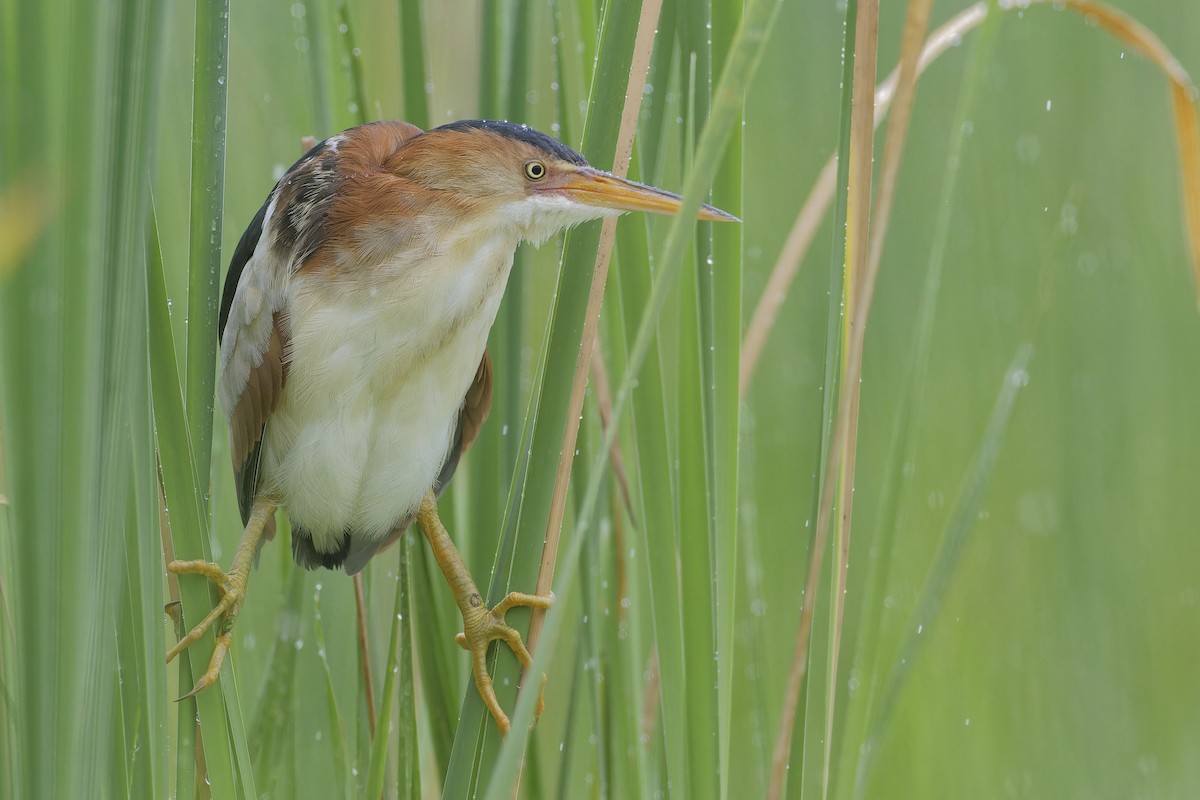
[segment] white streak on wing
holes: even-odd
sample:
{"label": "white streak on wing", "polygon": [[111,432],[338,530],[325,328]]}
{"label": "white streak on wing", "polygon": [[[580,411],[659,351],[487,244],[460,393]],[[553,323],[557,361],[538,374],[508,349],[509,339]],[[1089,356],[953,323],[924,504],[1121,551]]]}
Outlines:
{"label": "white streak on wing", "polygon": [[275,255],[270,244],[273,234],[276,200],[273,196],[268,206],[259,240],[240,277],[221,344],[218,392],[227,419],[231,416],[252,370],[260,364],[269,345],[274,313],[283,308],[290,267]]}

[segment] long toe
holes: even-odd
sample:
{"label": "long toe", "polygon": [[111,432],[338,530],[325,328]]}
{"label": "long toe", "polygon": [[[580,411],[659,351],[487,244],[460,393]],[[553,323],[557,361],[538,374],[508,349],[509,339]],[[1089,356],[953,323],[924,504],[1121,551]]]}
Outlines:
{"label": "long toe", "polygon": [[168,652],[166,658],[167,663],[171,662],[178,654],[201,638],[207,630],[213,626],[217,619],[227,615],[233,607],[236,599],[233,594],[226,592],[218,603],[203,620],[194,627],[173,647]]}
{"label": "long toe", "polygon": [[200,560],[190,561],[172,561],[166,566],[169,572],[179,575],[200,575],[209,579],[219,590],[220,599],[208,615],[185,636],[167,653],[166,659],[168,663],[178,654],[197,641],[220,619],[221,623],[216,630],[216,643],[207,669],[186,697],[193,696],[215,683],[220,674],[220,668],[232,642],[232,631],[245,599],[252,562],[262,540],[264,527],[277,507],[277,498],[267,495],[257,498],[230,568],[227,572],[214,562]]}
{"label": "long toe", "polygon": [[[476,685],[481,697],[503,733],[509,730],[510,720],[503,711],[496,697],[492,679],[487,670],[486,655],[490,641],[500,640],[506,643],[517,657],[524,670],[532,667],[532,658],[522,639],[520,632],[506,623],[505,614],[514,607],[548,608],[553,601],[553,597],[512,592],[490,611],[478,607],[477,612],[464,614],[464,631],[456,636],[456,642],[471,654],[473,671]],[[547,679],[543,674],[539,687],[539,694],[535,714],[539,718],[544,707],[544,687]]]}

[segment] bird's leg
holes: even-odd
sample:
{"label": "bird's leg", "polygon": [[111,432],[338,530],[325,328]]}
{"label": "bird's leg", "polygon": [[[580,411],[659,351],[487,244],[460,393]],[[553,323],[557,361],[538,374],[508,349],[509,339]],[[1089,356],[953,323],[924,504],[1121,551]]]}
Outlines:
{"label": "bird's leg", "polygon": [[[492,679],[487,670],[486,658],[489,642],[500,639],[509,645],[525,669],[532,665],[532,659],[518,631],[506,624],[504,619],[506,612],[515,607],[550,608],[553,597],[511,592],[491,610],[487,608],[459,552],[443,526],[438,515],[435,497],[431,491],[423,500],[417,515],[418,524],[429,542],[435,557],[453,592],[464,621],[464,631],[456,636],[456,642],[471,655],[473,675],[477,689],[503,734],[508,732],[510,725],[509,719],[500,707],[494,691]],[[543,674],[534,718],[540,716],[544,707],[544,689],[546,678]]]}
{"label": "bird's leg", "polygon": [[220,618],[220,623],[216,630],[216,644],[207,669],[195,684],[194,688],[179,699],[192,696],[212,685],[219,676],[221,666],[231,644],[233,627],[242,607],[254,557],[259,547],[266,524],[278,506],[278,500],[272,497],[261,497],[255,502],[229,571],[225,572],[218,564],[205,561],[172,561],[167,566],[168,571],[177,574],[193,574],[205,576],[218,588],[221,598],[209,614],[180,640],[167,654],[166,659],[168,663],[189,646],[199,640],[208,629]]}

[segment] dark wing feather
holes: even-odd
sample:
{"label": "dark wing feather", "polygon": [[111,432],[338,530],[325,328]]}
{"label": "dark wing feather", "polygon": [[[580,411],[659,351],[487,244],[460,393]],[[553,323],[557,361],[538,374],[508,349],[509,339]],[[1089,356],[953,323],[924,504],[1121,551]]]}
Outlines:
{"label": "dark wing feather", "polygon": [[455,442],[442,465],[436,485],[436,490],[439,497],[452,478],[462,454],[466,452],[477,437],[490,412],[493,388],[493,374],[490,354],[485,350],[475,377],[465,396],[456,431]]}
{"label": "dark wing feather", "polygon": [[219,315],[218,342],[222,340],[239,282],[246,265],[254,253],[261,236],[269,204],[269,197],[267,202],[263,204],[240,239],[233,253],[223,288]]}
{"label": "dark wing feather", "polygon": [[244,388],[229,418],[231,449],[239,507],[244,523],[248,521],[249,515],[257,494],[262,437],[268,420],[278,403],[286,380],[285,337],[278,311],[273,317],[268,345],[259,364],[251,369]]}

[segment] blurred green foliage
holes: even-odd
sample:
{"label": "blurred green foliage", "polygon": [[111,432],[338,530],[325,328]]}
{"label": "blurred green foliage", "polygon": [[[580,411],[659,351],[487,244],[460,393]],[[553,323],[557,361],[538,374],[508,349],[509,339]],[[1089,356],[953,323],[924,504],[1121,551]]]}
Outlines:
{"label": "blurred green foliage", "polygon": [[[1165,81],[1146,61],[1080,17],[1042,5],[1000,14],[930,67],[921,79],[865,348],[854,523],[829,794],[836,797],[1184,797],[1199,794],[1200,530],[1200,325],[1181,221],[1180,185]],[[0,0],[0,193],[38,181],[55,212],[0,286],[1,444],[0,505],[0,797],[208,795],[191,772],[194,728],[171,701],[186,681],[160,663],[173,630],[165,615],[152,433],[164,465],[186,468],[186,444],[170,439],[150,374],[187,376],[196,14],[190,4]],[[610,479],[591,525],[551,666],[546,708],[524,764],[522,797],[632,796],[669,788],[670,751],[648,676],[666,686],[684,676],[651,670],[657,639],[646,543],[676,535],[678,548],[736,546],[732,572],[712,589],[723,614],[732,602],[732,653],[714,653],[732,694],[722,731],[725,797],[764,795],[800,608],[815,514],[832,224],[827,219],[790,292],[738,417],[707,429],[701,397],[729,398],[729,320],[746,322],[804,197],[838,141],[843,11],[836,3],[782,3],[713,202],[740,202],[742,246],[718,241],[714,269],[741,269],[741,297],[688,276],[671,295],[619,441],[634,486],[636,517],[625,515]],[[582,146],[601,9],[594,2],[275,0],[230,8],[227,119],[195,127],[203,147],[227,131],[221,264],[306,135],[321,138],[365,119],[428,114],[429,125],[485,114],[506,115]],[[337,573],[296,574],[283,531],[261,554],[223,684],[207,702],[229,713],[246,740],[207,724],[202,736],[210,770],[225,764],[222,791],[308,797],[358,796],[372,760],[349,579]],[[500,390],[508,393],[442,504],[481,587],[494,562],[554,295],[562,239],[523,253],[505,302]],[[716,81],[739,3],[667,0],[634,154],[641,179],[679,190],[706,106],[688,86]],[[410,542],[412,632],[417,646],[416,731],[423,797],[440,792],[461,702],[472,702],[465,658],[453,644],[457,613],[419,538]],[[623,220],[602,322],[601,347],[617,386],[670,220]],[[930,575],[1014,356],[1027,345],[1033,350],[995,461],[950,574]],[[916,395],[912,460],[891,465],[889,451],[913,350],[926,269],[935,256],[944,259],[927,371]],[[217,560],[228,561],[240,530],[221,414],[214,421],[209,515],[193,510]],[[1170,0],[1121,0],[1120,7],[1159,34],[1193,76],[1200,73],[1200,6]],[[371,564],[366,595],[377,699],[393,630],[401,547]],[[819,795],[824,672],[813,670],[796,730],[806,761],[793,760],[790,797]],[[736,470],[718,473],[693,474],[678,464],[738,427]],[[585,409],[573,501],[581,499],[601,439],[592,397]],[[678,527],[708,512],[714,492],[737,501],[737,530]],[[904,4],[882,4],[880,68],[896,62]],[[875,715],[903,647],[917,640],[886,729]],[[168,315],[163,315],[146,237],[152,190]],[[910,630],[918,599],[941,576],[948,582],[932,623]],[[401,774],[394,731],[384,791],[416,796]],[[897,515],[880,518],[889,469],[900,476]],[[962,148],[952,199],[942,195],[948,153]],[[814,660],[828,647],[828,608],[818,606]],[[940,213],[950,215],[944,254],[932,252]],[[414,78],[413,37],[423,45],[428,76]],[[866,739],[874,736],[870,774],[856,787]],[[405,722],[405,686],[382,721]],[[935,26],[965,5],[935,3]],[[703,345],[716,341],[725,360],[706,364]],[[684,266],[705,263],[705,232]],[[645,510],[671,530],[639,528]],[[657,403],[665,431],[646,424]]]}

